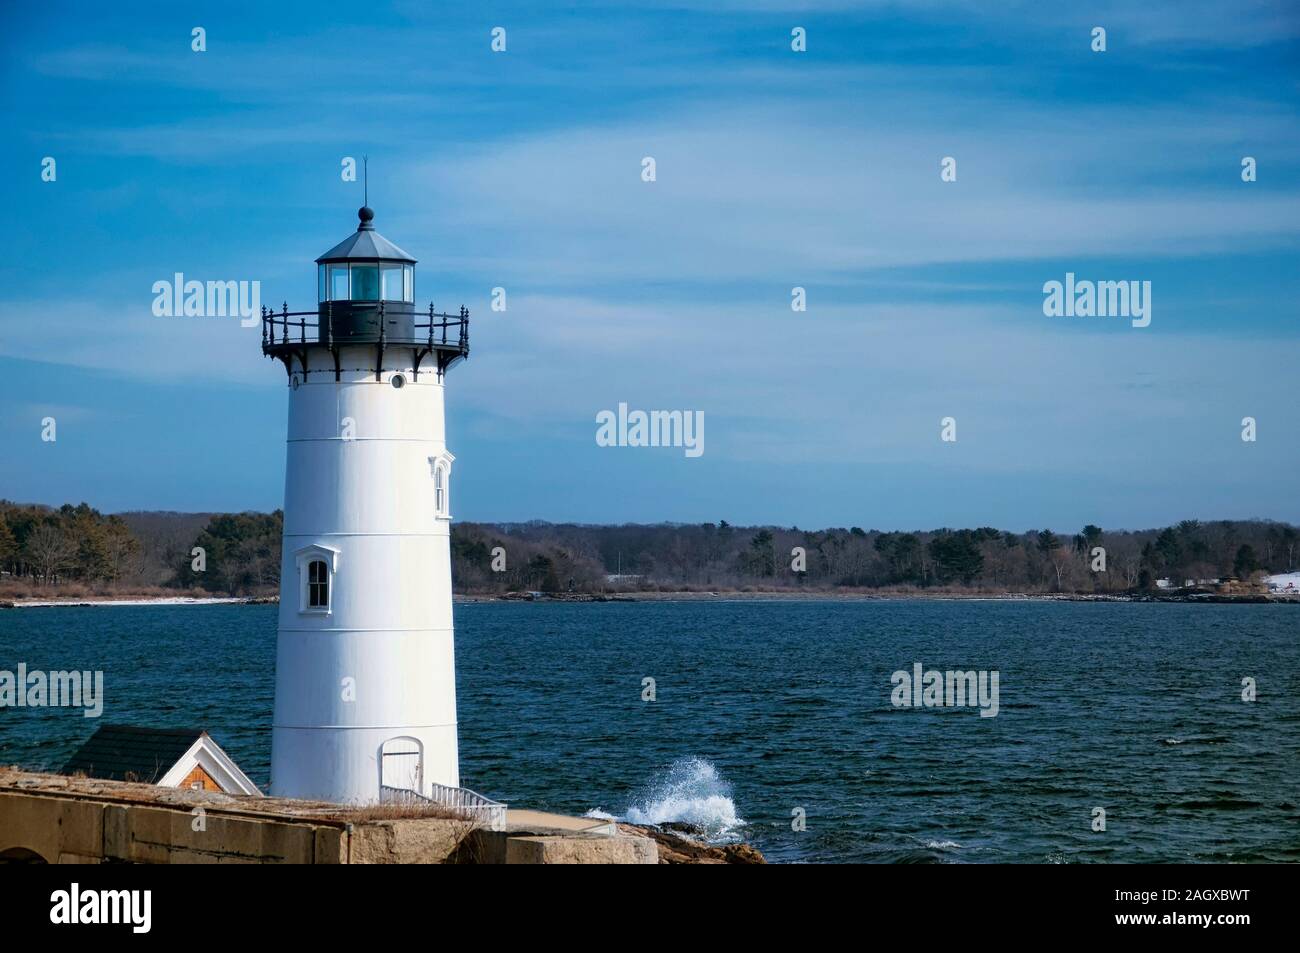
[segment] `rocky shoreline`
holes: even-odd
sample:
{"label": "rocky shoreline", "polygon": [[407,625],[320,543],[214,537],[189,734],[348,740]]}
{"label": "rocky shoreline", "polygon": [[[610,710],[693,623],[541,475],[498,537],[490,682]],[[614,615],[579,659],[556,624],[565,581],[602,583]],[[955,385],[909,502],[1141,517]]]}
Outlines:
{"label": "rocky shoreline", "polygon": [[658,864],[767,864],[766,860],[762,853],[752,846],[742,843],[719,845],[706,844],[690,836],[691,830],[688,825],[669,824],[657,827],[620,823],[616,826],[621,833],[651,838],[657,843],[659,854]]}

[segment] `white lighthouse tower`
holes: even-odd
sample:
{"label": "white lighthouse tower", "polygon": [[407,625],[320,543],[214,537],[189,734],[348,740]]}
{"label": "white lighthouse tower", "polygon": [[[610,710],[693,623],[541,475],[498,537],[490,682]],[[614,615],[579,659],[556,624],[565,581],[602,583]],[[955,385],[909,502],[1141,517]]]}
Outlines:
{"label": "white lighthouse tower", "polygon": [[282,361],[288,373],[288,430],[271,775],[272,795],[360,803],[429,794],[432,785],[459,785],[449,541],[451,456],[444,440],[444,377],[447,369],[468,354],[468,315],[415,311],[414,258],[375,232],[371,208],[362,207],[356,232],[318,259],[318,306],[311,312],[263,311],[263,352]]}

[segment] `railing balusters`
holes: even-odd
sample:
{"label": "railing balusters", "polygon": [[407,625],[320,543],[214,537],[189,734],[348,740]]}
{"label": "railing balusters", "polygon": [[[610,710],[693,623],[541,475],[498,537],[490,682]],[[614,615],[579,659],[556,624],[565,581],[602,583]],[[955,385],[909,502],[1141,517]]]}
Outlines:
{"label": "railing balusters", "polygon": [[[273,307],[261,306],[263,350],[268,353],[290,346],[290,326],[297,325],[299,340],[292,342],[295,349],[315,342],[333,348],[338,346],[334,325],[333,302],[322,302],[325,306],[324,315],[319,311],[289,312],[287,302],[283,302],[278,313]],[[424,340],[429,349],[456,349],[468,353],[468,309],[462,305],[455,314],[437,312],[435,303],[430,301],[425,315],[403,314],[404,318],[409,316],[413,323],[409,327],[416,333],[425,331]],[[378,333],[371,337],[360,329],[348,339],[349,343],[387,345],[387,305],[381,300],[374,312],[378,322]],[[411,345],[420,339],[404,334],[394,343]],[[413,320],[419,316],[426,316],[426,323],[422,324]],[[308,330],[313,332],[312,340],[308,338]]]}

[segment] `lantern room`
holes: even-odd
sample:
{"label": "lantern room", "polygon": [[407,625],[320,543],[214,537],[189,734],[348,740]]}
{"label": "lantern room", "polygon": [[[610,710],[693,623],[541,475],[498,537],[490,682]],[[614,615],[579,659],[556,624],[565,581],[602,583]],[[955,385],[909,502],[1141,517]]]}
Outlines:
{"label": "lantern room", "polygon": [[373,226],[374,212],[367,205],[358,210],[359,225],[353,234],[318,258],[318,306],[322,324],[332,323],[335,339],[342,343],[352,340],[371,340],[382,329],[385,336],[395,341],[414,340],[414,266],[417,260],[378,233]]}
{"label": "lantern room", "polygon": [[374,230],[374,210],[364,205],[358,212],[359,223],[354,233],[315,260],[318,268],[318,306],[316,311],[290,311],[286,302],[281,311],[262,308],[262,353],[282,360],[291,376],[297,371],[306,377],[313,371],[312,350],[323,346],[330,351],[336,381],[345,366],[354,366],[357,346],[374,346],[372,362],[376,379],[381,379],[385,350],[409,347],[412,371],[417,378],[425,358],[434,358],[439,379],[449,366],[468,355],[468,311],[462,306],[458,315],[436,312],[431,302],[426,311],[417,312],[414,303],[414,266],[417,260]]}
{"label": "lantern room", "polygon": [[414,302],[413,268],[415,259],[373,229],[374,211],[363,206],[358,213],[360,223],[355,233],[318,258],[318,300],[323,306],[326,302],[347,303],[376,303],[380,301],[410,304]]}

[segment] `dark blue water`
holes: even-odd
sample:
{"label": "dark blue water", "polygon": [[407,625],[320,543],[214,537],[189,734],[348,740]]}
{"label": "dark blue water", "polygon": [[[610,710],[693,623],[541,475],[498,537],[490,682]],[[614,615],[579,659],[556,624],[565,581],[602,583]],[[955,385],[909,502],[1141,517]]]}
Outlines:
{"label": "dark blue water", "polygon": [[[460,605],[456,611],[462,783],[521,806],[580,813],[595,809],[636,820],[683,819],[754,844],[775,861],[1300,861],[1300,611],[1292,606],[918,601]],[[206,727],[259,784],[268,781],[276,608],[268,605],[27,609],[0,612],[0,670],[101,668],[106,674],[104,722]],[[918,661],[939,669],[998,670],[1000,714],[982,719],[976,709],[896,709],[890,704],[891,673]],[[0,709],[0,762],[57,768],[97,724],[73,709]],[[1241,701],[1241,679],[1257,679],[1258,701]],[[644,677],[656,679],[656,701],[641,701]],[[1106,809],[1106,832],[1091,830],[1095,807]],[[806,814],[806,831],[791,830],[793,810]]]}

